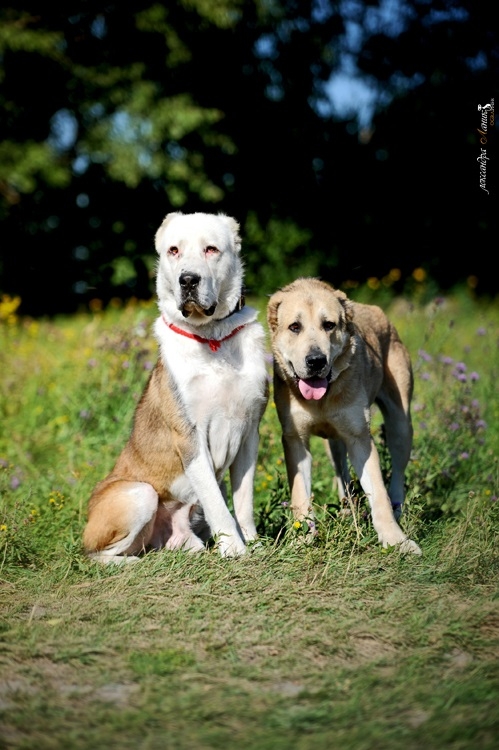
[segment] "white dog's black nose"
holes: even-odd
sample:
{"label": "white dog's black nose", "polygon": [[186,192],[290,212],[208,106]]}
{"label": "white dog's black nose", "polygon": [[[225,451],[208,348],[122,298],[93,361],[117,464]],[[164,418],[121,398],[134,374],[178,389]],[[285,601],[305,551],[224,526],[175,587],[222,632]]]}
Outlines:
{"label": "white dog's black nose", "polygon": [[202,278],[197,274],[189,272],[185,272],[180,274],[179,279],[179,283],[181,288],[184,293],[188,293],[197,288]]}
{"label": "white dog's black nose", "polygon": [[327,358],[322,352],[318,351],[312,351],[305,357],[305,361],[307,368],[308,372],[313,375],[319,373],[326,367],[327,363]]}

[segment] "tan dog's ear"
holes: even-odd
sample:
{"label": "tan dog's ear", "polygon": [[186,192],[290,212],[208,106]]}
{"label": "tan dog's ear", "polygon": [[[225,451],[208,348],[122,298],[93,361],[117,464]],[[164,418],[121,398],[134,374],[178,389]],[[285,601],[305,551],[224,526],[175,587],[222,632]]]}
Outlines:
{"label": "tan dog's ear", "polygon": [[167,214],[155,235],[155,246],[158,253],[160,252],[160,245],[162,236],[166,228],[170,221],[174,218],[182,215],[182,212],[172,212]]}
{"label": "tan dog's ear", "polygon": [[282,301],[282,295],[279,291],[270,298],[267,309],[267,321],[271,332],[275,331],[277,327],[277,314],[278,308]]}
{"label": "tan dog's ear", "polygon": [[354,307],[352,302],[343,291],[339,290],[335,290],[334,293],[337,298],[340,302],[345,312],[345,317],[347,322],[351,322],[353,319],[353,311]]}

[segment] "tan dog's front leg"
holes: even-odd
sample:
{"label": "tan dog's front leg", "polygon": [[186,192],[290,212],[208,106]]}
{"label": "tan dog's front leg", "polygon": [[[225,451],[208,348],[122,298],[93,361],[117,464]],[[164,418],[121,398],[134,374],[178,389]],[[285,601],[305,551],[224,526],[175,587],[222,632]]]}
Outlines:
{"label": "tan dog's front leg", "polygon": [[297,436],[293,435],[283,435],[283,443],[285,459],[289,484],[291,492],[291,507],[295,518],[300,521],[306,518],[313,518],[311,484],[311,473],[312,459],[309,446],[309,441],[305,442]]}
{"label": "tan dog's front leg", "polygon": [[401,552],[410,552],[421,555],[421,551],[416,543],[406,537],[395,519],[389,497],[383,481],[378,452],[371,435],[367,433],[359,437],[349,439],[347,443],[348,454],[352,464],[359,478],[360,483],[368,499],[370,505],[373,525],[380,542],[385,547],[399,544]]}

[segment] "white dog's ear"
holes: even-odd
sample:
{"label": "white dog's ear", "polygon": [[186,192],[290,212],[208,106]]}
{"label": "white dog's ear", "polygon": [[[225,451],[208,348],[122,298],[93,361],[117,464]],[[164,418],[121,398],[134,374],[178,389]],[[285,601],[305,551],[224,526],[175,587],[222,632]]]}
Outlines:
{"label": "white dog's ear", "polygon": [[234,248],[238,253],[241,248],[241,238],[239,232],[240,228],[240,224],[232,217],[219,213],[218,215],[220,219],[222,219],[233,234]]}
{"label": "white dog's ear", "polygon": [[160,245],[162,237],[167,226],[173,218],[183,215],[182,212],[172,212],[167,214],[155,235],[155,246],[158,253],[160,252]]}

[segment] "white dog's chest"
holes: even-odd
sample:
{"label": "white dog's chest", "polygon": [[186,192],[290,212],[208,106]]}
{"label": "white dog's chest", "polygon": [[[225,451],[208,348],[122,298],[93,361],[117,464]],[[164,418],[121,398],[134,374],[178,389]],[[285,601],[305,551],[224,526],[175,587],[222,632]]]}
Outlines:
{"label": "white dog's chest", "polygon": [[263,335],[258,325],[238,334],[239,340],[223,342],[218,351],[212,352],[208,346],[169,332],[161,348],[163,361],[173,377],[183,408],[190,423],[195,425],[200,439],[204,442],[211,455],[215,471],[219,473],[224,472],[233,462],[248,431],[259,417],[258,408],[264,397],[267,376],[262,345]]}

